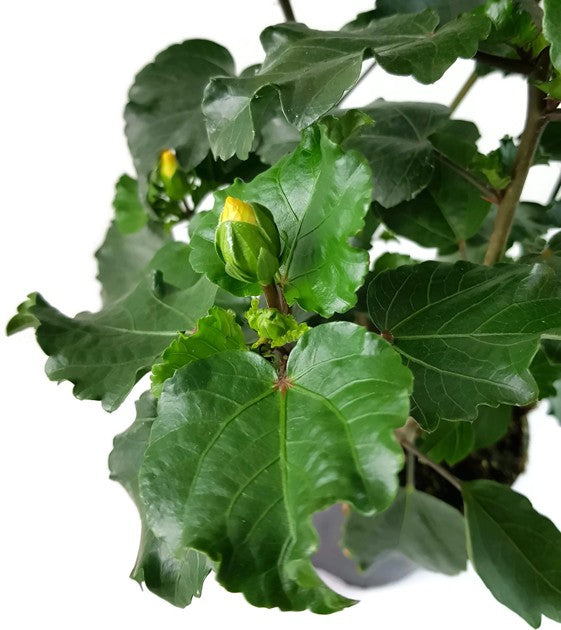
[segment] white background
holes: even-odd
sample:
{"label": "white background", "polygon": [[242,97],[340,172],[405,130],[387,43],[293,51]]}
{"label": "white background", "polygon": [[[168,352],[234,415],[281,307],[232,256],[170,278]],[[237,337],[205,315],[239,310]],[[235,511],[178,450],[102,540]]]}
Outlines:
{"label": "white background", "polygon": [[[81,629],[133,627],[137,630],[160,628],[168,630],[225,624],[246,628],[335,628],[363,624],[366,628],[415,627],[420,629],[527,628],[523,621],[494,601],[473,571],[453,579],[421,572],[395,586],[354,594],[364,601],[353,608],[329,617],[255,609],[246,604],[241,595],[227,593],[209,578],[201,599],[185,610],[176,609],[140,588],[127,577],[136,554],[139,526],[136,511],[121,487],[108,480],[106,463],[113,435],[125,429],[133,419],[133,401],[143,384],[117,412],[108,416],[96,402],[80,402],[72,397],[70,384],[54,385],[43,374],[44,357],[29,332],[1,341],[2,443],[0,460],[1,504],[0,625],[9,630],[34,628]],[[266,26],[283,20],[274,0],[181,0],[121,0],[89,2],[34,0],[2,3],[0,11],[1,124],[0,179],[2,280],[0,322],[5,323],[28,292],[39,289],[49,301],[68,314],[100,306],[93,251],[99,246],[110,217],[114,181],[123,172],[133,173],[123,134],[121,116],[129,86],[136,71],[167,45],[193,37],[214,39],[230,48],[240,69],[263,59],[257,34]],[[525,89],[520,78],[501,79],[498,73],[480,81],[456,115],[477,120],[483,133],[482,148],[492,149],[504,133],[519,134],[523,122]],[[557,466],[561,427],[542,412],[533,418],[530,469],[516,485],[541,510],[561,526]],[[471,70],[471,62],[458,62],[436,86],[422,86],[410,80],[374,72],[348,102],[357,105],[381,96],[389,100],[432,100],[448,103]],[[371,5],[369,1],[294,0],[297,18],[315,28],[337,28]],[[526,191],[526,198],[545,201],[557,175],[557,168],[536,167]],[[543,628],[556,625],[546,619]]]}

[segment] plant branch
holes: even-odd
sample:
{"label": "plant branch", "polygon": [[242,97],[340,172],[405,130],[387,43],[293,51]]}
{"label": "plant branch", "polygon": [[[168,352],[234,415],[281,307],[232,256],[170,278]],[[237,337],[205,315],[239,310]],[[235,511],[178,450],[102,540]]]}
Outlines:
{"label": "plant branch", "polygon": [[423,453],[415,446],[403,438],[400,441],[402,447],[410,453],[416,456],[419,461],[429,466],[434,470],[459,491],[461,492],[461,481],[451,473],[443,467],[435,462]]}
{"label": "plant branch", "polygon": [[557,109],[545,115],[545,119],[549,122],[554,121],[561,121],[561,109]]}
{"label": "plant branch", "polygon": [[474,175],[464,168],[451,160],[439,151],[435,150],[435,156],[443,163],[479,190],[483,194],[484,198],[497,205],[499,204],[499,192],[492,187],[485,184],[475,177]]}
{"label": "plant branch", "polygon": [[548,122],[544,117],[547,105],[547,97],[542,91],[530,84],[528,88],[528,101],[526,121],[525,126],[517,152],[514,163],[510,182],[505,191],[499,204],[493,229],[484,261],[484,265],[491,265],[499,261],[504,253],[514,218],[515,212],[521,196],[543,129]]}
{"label": "plant branch", "polygon": [[282,310],[281,305],[279,294],[276,283],[274,281],[270,284],[262,286],[263,291],[267,304],[268,308],[274,308],[280,311]]}
{"label": "plant branch", "polygon": [[517,73],[525,75],[530,75],[533,71],[535,69],[533,64],[519,59],[512,59],[493,55],[480,51],[478,51],[475,56],[476,60],[487,65],[509,72]]}
{"label": "plant branch", "polygon": [[356,89],[358,87],[377,65],[376,61],[373,61],[369,67],[363,72],[356,82],[346,93],[340,100],[338,105],[340,106]]}
{"label": "plant branch", "polygon": [[549,199],[548,204],[549,205],[553,204],[556,200],[560,190],[561,190],[561,172],[552,191]]}
{"label": "plant branch", "polygon": [[296,20],[291,4],[290,0],[279,0],[280,5],[286,22],[295,22]]}
{"label": "plant branch", "polygon": [[453,113],[458,107],[467,95],[479,77],[475,69],[469,76],[450,105],[450,112]]}

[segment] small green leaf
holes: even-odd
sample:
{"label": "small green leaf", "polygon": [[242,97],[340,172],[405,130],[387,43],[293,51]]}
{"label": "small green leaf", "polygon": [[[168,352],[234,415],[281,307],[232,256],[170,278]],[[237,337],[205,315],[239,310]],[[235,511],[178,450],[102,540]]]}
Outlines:
{"label": "small green leaf", "polygon": [[98,265],[98,273],[97,278],[101,284],[103,305],[107,305],[119,299],[135,287],[142,277],[153,256],[167,243],[171,240],[169,235],[162,226],[151,222],[133,233],[124,234],[113,221],[106,234],[104,241],[95,254]]}
{"label": "small green leaf", "polygon": [[115,212],[115,221],[117,226],[122,234],[128,234],[137,232],[148,222],[148,216],[144,207],[140,199],[137,181],[124,173],[119,179],[116,184],[113,205]]}
{"label": "small green leaf", "polygon": [[335,611],[353,603],[330,590],[317,576],[310,561],[319,541],[312,525],[312,514],[338,501],[348,502],[363,513],[386,508],[398,489],[396,474],[404,459],[393,432],[406,421],[411,377],[387,342],[353,323],[339,322],[313,327],[298,342],[289,357],[285,375],[279,376],[268,361],[252,352],[228,351],[199,361],[177,371],[159,398],[158,414],[140,472],[141,493],[148,508],[148,521],[153,531],[179,555],[187,546],[200,550],[216,562],[217,580],[230,591],[242,592],[252,605],[294,610],[310,609],[321,614]]}
{"label": "small green leaf", "polygon": [[250,327],[258,333],[259,338],[253,346],[256,347],[265,342],[269,342],[272,348],[282,346],[288,343],[297,341],[309,328],[305,322],[299,323],[291,314],[284,314],[274,308],[259,308],[259,301],[256,297],[252,302],[251,307],[245,314]]}
{"label": "small green leaf", "polygon": [[260,285],[244,283],[229,276],[215,248],[215,231],[226,197],[231,196],[250,203],[259,203],[271,211],[284,243],[279,274],[289,304],[296,302],[304,309],[329,317],[335,312],[344,312],[356,303],[356,290],[361,286],[368,267],[368,253],[348,245],[349,238],[360,230],[369,207],[372,193],[371,174],[365,159],[353,151],[345,152],[329,138],[325,125],[319,124],[304,130],[302,141],[296,150],[247,184],[239,180],[229,187],[216,193],[214,209],[202,217],[191,239],[192,251],[191,262],[195,270],[207,274],[211,281],[236,295],[258,295],[261,291]]}
{"label": "small green leaf", "polygon": [[495,444],[506,435],[512,418],[513,408],[507,405],[501,405],[496,408],[485,406],[478,407],[478,415],[472,424],[474,432],[475,443],[474,445],[475,449],[480,449],[487,448]]}
{"label": "small green leaf", "polygon": [[461,422],[453,422],[441,420],[437,428],[423,439],[421,446],[422,450],[433,460],[439,463],[443,461],[452,466],[465,458],[475,448],[475,439],[474,428],[471,423],[463,421]]}
{"label": "small green leaf", "polygon": [[469,557],[476,571],[497,600],[518,614],[530,625],[535,628],[539,627],[542,614],[561,623],[561,570],[559,566],[561,555],[561,534],[549,519],[535,511],[527,498],[506,486],[488,480],[479,480],[462,484],[467,531]]}
{"label": "small green leaf", "polygon": [[151,382],[151,390],[153,395],[159,398],[164,382],[173,376],[177,370],[199,359],[208,357],[223,351],[233,349],[244,350],[246,347],[241,328],[236,322],[234,312],[214,306],[210,309],[209,314],[198,320],[195,331],[190,334],[180,333],[164,351],[162,355],[162,362],[156,364],[152,367]]}
{"label": "small green leaf", "polygon": [[186,550],[181,558],[174,557],[165,543],[156,538],[146,523],[145,514],[145,507],[140,497],[138,485],[138,476],[140,467],[149,439],[151,428],[156,416],[156,400],[146,391],[136,403],[136,418],[133,424],[124,432],[116,436],[113,443],[113,449],[109,457],[110,478],[120,483],[129,494],[138,509],[142,525],[140,548],[131,577],[139,583],[145,583],[149,590],[176,606],[184,607],[191,603],[192,598],[200,596],[203,583],[210,570],[209,562],[203,554],[191,549]]}
{"label": "small green leaf", "polygon": [[561,5],[558,0],[544,0],[543,6],[544,10],[544,16],[543,29],[545,37],[551,43],[550,56],[552,63],[558,71],[561,71]]}
{"label": "small green leaf", "polygon": [[430,103],[387,102],[379,100],[362,109],[376,123],[362,129],[358,135],[347,142],[347,146],[358,149],[366,156],[371,165],[374,177],[374,200],[388,208],[414,197],[430,183],[434,168],[434,149],[428,138],[447,123],[449,115],[449,109],[442,105]]}
{"label": "small green leaf", "polygon": [[213,42],[205,40],[189,40],[179,44],[173,45],[157,55],[155,59],[138,73],[130,90],[128,103],[125,110],[126,136],[142,188],[149,173],[156,165],[161,150],[174,148],[181,164],[186,170],[190,170],[201,162],[210,150],[201,107],[204,88],[212,76],[228,76],[234,74],[234,64],[231,56],[225,48]]}
{"label": "small green leaf", "polygon": [[189,265],[189,245],[171,241],[155,255],[135,288],[97,313],[82,312],[71,319],[54,309],[39,294],[31,313],[41,322],[36,332],[38,343],[49,357],[46,366],[47,377],[56,381],[68,380],[74,384],[74,395],[81,399],[101,400],[105,410],[112,411],[119,406],[142,375],[148,371],[154,362],[180,331],[193,328],[196,322],[212,305],[216,290],[207,280],[194,272]]}
{"label": "small green leaf", "polygon": [[342,544],[357,561],[361,569],[366,570],[380,557],[391,552],[399,552],[416,564],[428,570],[453,575],[465,570],[467,559],[464,519],[459,511],[440,500],[426,493],[414,490],[400,489],[395,500],[385,511],[369,516],[364,516],[352,511],[345,526]]}
{"label": "small green leaf", "polygon": [[561,303],[551,270],[542,265],[498,265],[486,267],[460,262],[453,265],[446,263],[426,262],[419,265],[402,267],[379,274],[370,284],[368,294],[370,316],[377,328],[393,338],[395,347],[415,376],[411,413],[424,429],[433,430],[440,420],[474,420],[479,405],[525,405],[536,400],[538,395],[537,386],[528,368],[539,346],[541,335],[561,328]]}
{"label": "small green leaf", "polygon": [[304,129],[330,110],[341,98],[345,91],[355,84],[359,77],[364,55],[373,55],[377,62],[388,72],[401,75],[412,75],[423,83],[435,82],[458,57],[470,58],[476,53],[479,41],[487,36],[490,21],[482,14],[466,14],[438,28],[439,18],[435,11],[429,10],[415,15],[396,15],[374,21],[364,27],[337,31],[321,31],[309,29],[303,24],[291,23],[268,27],[260,37],[267,55],[260,69],[249,76],[237,78],[219,77],[212,79],[206,91],[203,104],[212,151],[217,158],[226,159],[235,154],[244,160],[252,147],[256,129],[255,123],[262,98],[270,98],[271,90],[277,90],[281,108],[289,123],[300,129]]}
{"label": "small green leaf", "polygon": [[37,328],[40,322],[33,314],[32,310],[36,303],[37,293],[31,293],[26,300],[17,307],[17,313],[9,321],[6,328],[6,334],[9,336],[29,328]]}

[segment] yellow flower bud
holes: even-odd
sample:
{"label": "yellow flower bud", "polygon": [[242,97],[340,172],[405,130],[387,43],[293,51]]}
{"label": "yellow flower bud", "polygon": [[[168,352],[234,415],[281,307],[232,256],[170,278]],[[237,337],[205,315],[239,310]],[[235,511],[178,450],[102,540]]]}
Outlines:
{"label": "yellow flower bud", "polygon": [[170,180],[175,174],[179,166],[177,159],[174,152],[169,149],[165,149],[160,154],[160,160],[159,169],[161,177],[165,180]]}
{"label": "yellow flower bud", "polygon": [[239,199],[228,196],[225,201],[223,209],[219,219],[219,224],[225,221],[235,221],[253,224],[256,225],[257,223],[255,211],[251,205]]}

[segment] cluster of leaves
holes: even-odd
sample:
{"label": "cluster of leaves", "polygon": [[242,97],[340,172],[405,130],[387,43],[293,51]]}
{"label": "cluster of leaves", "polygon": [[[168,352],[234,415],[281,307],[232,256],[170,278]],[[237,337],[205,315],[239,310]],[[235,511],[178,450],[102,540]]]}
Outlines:
{"label": "cluster of leaves", "polygon": [[[255,606],[328,613],[353,603],[330,590],[318,577],[310,561],[318,542],[311,515],[339,501],[352,507],[342,542],[363,569],[389,550],[396,550],[426,569],[452,574],[464,569],[468,558],[495,597],[537,628],[542,614],[561,622],[561,532],[510,487],[484,479],[463,482],[446,471],[475,451],[495,445],[507,432],[513,408],[549,398],[556,414],[561,408],[561,238],[545,236],[550,227],[561,227],[561,209],[554,196],[548,206],[520,202],[505,247],[518,242],[523,255],[484,267],[483,253],[502,203],[517,188],[523,142],[508,137],[489,156],[478,153],[476,124],[452,118],[451,109],[439,104],[377,100],[357,111],[339,108],[341,97],[357,83],[365,59],[372,58],[383,70],[432,84],[459,58],[478,58],[480,74],[494,62],[504,70],[525,72],[547,106],[557,105],[561,67],[561,13],[558,2],[526,0],[379,0],[376,7],[337,31],[316,31],[296,22],[269,27],[261,34],[265,61],[236,75],[231,54],[217,43],[193,39],[167,48],[136,76],[125,113],[126,133],[138,178],[123,175],[116,185],[115,218],[97,255],[103,302],[100,312],[65,316],[38,294],[31,294],[8,325],[9,334],[32,326],[47,358],[47,377],[72,382],[76,397],[101,401],[107,412],[117,408],[142,376],[151,371],[151,389],[139,398],[135,423],[115,440],[109,468],[137,505],[142,523],[142,541],[132,577],[178,607],[189,604],[212,569],[226,589],[242,593]],[[277,285],[293,315],[248,300],[263,288],[229,276],[215,246],[215,231],[227,195],[269,208],[282,239]],[[403,446],[413,449],[462,492],[464,513],[409,483],[400,489],[398,474],[404,466]],[[371,240],[389,232],[439,250],[435,260],[418,263],[402,255],[384,255],[368,270]],[[529,162],[561,161],[561,122],[550,122]],[[164,190],[157,161],[163,149],[177,157],[183,199]],[[189,244],[174,240],[170,225],[189,219]],[[395,435],[413,417],[415,430],[407,440]],[[214,192],[214,208],[202,213],[199,205]]]}

